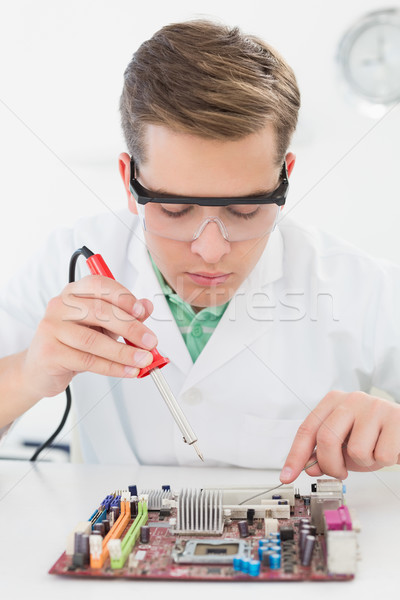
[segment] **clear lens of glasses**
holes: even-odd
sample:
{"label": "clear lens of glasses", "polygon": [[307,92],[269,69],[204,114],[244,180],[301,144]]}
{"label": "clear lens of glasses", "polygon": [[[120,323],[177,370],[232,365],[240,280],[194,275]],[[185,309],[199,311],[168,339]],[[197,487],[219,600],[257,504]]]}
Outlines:
{"label": "clear lens of glasses", "polygon": [[222,236],[230,242],[247,240],[261,237],[273,231],[279,214],[279,207],[275,204],[254,204],[232,205],[217,207],[210,207],[191,204],[174,204],[149,202],[143,205],[137,203],[138,212],[145,230],[153,234],[178,241],[191,242],[198,238],[209,224],[216,225],[219,229]]}

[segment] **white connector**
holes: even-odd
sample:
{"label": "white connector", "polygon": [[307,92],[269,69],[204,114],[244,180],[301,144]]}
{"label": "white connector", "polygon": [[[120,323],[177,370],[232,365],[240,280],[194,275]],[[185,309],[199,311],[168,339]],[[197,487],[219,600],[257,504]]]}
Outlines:
{"label": "white connector", "polygon": [[108,542],[107,546],[110,556],[111,559],[117,560],[121,559],[122,555],[121,539],[112,539]]}

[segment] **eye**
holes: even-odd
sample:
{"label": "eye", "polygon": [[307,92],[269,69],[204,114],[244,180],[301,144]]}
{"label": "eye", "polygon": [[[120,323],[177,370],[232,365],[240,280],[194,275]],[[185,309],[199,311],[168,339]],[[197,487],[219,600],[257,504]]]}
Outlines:
{"label": "eye", "polygon": [[193,208],[193,205],[171,204],[159,204],[161,209],[162,213],[169,217],[173,218],[177,218],[182,217],[190,213]]}
{"label": "eye", "polygon": [[228,212],[234,216],[240,218],[246,219],[250,219],[256,216],[260,209],[260,205],[254,205],[249,204],[245,205],[231,205],[226,207]]}

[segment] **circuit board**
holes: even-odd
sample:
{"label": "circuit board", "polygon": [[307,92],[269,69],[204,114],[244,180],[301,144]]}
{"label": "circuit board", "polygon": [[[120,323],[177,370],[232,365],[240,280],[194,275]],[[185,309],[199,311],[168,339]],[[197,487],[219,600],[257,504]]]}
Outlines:
{"label": "circuit board", "polygon": [[291,486],[283,486],[279,494],[272,494],[260,488],[241,488],[186,490],[175,493],[167,485],[159,490],[148,490],[138,494],[136,486],[130,486],[129,490],[112,492],[102,501],[89,519],[78,524],[67,539],[67,549],[49,571],[53,574],[75,577],[119,578],[159,580],[234,581],[346,581],[354,578],[357,550],[356,527],[344,502],[342,481],[330,479],[319,479],[308,495],[302,495]]}

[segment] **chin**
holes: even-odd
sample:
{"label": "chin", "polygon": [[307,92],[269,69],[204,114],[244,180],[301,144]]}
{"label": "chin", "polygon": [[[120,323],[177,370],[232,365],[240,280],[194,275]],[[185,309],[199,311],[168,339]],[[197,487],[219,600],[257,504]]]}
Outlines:
{"label": "chin", "polygon": [[213,306],[219,306],[228,302],[234,294],[234,290],[207,289],[201,288],[194,288],[189,290],[182,296],[185,301],[195,308],[201,309]]}

